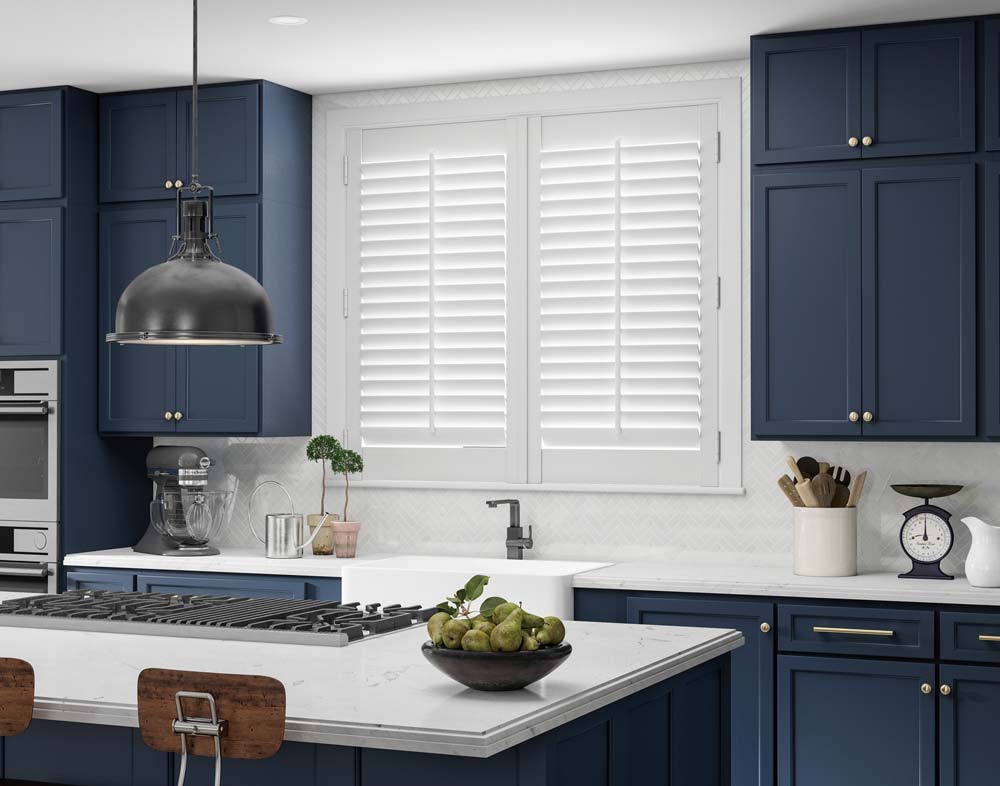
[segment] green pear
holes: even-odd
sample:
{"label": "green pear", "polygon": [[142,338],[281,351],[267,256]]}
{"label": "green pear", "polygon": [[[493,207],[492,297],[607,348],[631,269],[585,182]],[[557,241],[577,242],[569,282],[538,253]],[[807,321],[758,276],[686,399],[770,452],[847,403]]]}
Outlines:
{"label": "green pear", "polygon": [[453,619],[445,623],[442,629],[442,639],[445,647],[449,649],[460,649],[462,640],[466,632],[470,630],[471,624],[466,620],[461,620]]}
{"label": "green pear", "polygon": [[538,650],[540,646],[539,643],[535,637],[525,632],[522,639],[522,643],[520,649],[523,651],[534,651]]}
{"label": "green pear", "polygon": [[523,615],[522,628],[525,629],[532,629],[541,628],[544,624],[543,618],[525,611]]}
{"label": "green pear", "polygon": [[481,621],[473,620],[473,630],[479,630],[489,635],[496,626],[497,625],[484,618]]}
{"label": "green pear", "polygon": [[505,619],[493,629],[490,635],[491,650],[501,652],[515,652],[521,647],[523,636],[521,628],[523,613],[519,607],[515,607]]}
{"label": "green pear", "polygon": [[448,613],[444,612],[438,612],[429,618],[427,625],[427,630],[432,642],[436,646],[442,646],[442,629],[445,623],[452,619]]}
{"label": "green pear", "polygon": [[498,625],[504,621],[510,614],[513,611],[520,608],[518,604],[509,602],[498,605],[492,615],[492,622]]}
{"label": "green pear", "polygon": [[481,630],[473,629],[465,633],[461,640],[461,648],[466,651],[483,652],[491,652],[491,645],[489,636]]}
{"label": "green pear", "polygon": [[544,618],[544,624],[540,629],[535,632],[535,637],[539,643],[544,646],[557,646],[565,639],[565,628],[564,623],[557,617],[549,616]]}

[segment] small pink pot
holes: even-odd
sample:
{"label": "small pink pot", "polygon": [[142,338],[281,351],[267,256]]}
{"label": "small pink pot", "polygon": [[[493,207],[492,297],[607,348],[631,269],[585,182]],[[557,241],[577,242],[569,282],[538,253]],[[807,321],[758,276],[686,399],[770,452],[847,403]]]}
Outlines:
{"label": "small pink pot", "polygon": [[335,554],[337,558],[354,558],[356,555],[358,535],[362,523],[355,521],[332,521]]}

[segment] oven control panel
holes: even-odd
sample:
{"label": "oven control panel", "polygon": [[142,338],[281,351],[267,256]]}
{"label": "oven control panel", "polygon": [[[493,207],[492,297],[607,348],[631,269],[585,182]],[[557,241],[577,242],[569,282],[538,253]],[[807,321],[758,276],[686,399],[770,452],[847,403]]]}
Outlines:
{"label": "oven control panel", "polygon": [[1,522],[0,527],[0,561],[43,561],[54,560],[56,555],[56,540],[57,524],[26,522]]}

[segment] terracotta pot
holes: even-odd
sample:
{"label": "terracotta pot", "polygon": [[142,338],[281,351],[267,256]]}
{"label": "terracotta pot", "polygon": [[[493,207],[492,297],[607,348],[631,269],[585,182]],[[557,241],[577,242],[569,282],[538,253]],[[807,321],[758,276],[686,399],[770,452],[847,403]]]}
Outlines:
{"label": "terracotta pot", "polygon": [[307,518],[307,522],[310,529],[310,535],[317,527],[321,527],[321,531],[316,536],[312,543],[312,553],[317,556],[332,555],[334,552],[333,514],[310,514]]}
{"label": "terracotta pot", "polygon": [[362,523],[355,521],[333,521],[332,524],[335,552],[338,558],[354,558],[356,555],[358,535]]}

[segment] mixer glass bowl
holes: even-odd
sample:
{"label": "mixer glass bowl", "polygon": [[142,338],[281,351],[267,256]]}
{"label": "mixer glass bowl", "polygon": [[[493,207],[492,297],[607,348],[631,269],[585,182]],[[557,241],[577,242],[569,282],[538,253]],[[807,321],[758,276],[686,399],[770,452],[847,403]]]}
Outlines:
{"label": "mixer glass bowl", "polygon": [[151,503],[150,510],[151,523],[160,534],[181,546],[201,546],[209,542],[231,518],[236,494],[235,489],[223,490],[180,489],[165,491]]}

